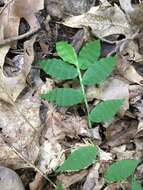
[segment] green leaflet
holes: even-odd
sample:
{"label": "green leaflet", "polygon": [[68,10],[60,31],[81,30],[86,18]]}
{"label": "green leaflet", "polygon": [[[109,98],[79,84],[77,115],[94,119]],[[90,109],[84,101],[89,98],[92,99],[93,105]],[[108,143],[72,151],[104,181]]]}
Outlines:
{"label": "green leaflet", "polygon": [[91,165],[95,161],[98,154],[98,150],[97,147],[96,147],[92,145],[88,145],[90,146],[85,146],[81,147],[70,154],[69,156],[62,165],[58,168],[57,172],[69,172],[78,171],[86,168]]}
{"label": "green leaflet", "polygon": [[95,63],[95,61],[99,58],[100,54],[101,47],[100,44],[100,40],[95,40],[97,41],[93,41],[86,43],[86,44],[81,50],[79,54],[78,60],[80,68],[80,69],[84,70],[88,68],[91,64]]}
{"label": "green leaflet", "polygon": [[143,189],[137,180],[135,176],[133,176],[132,179],[131,190],[142,190]]}
{"label": "green leaflet", "polygon": [[105,179],[109,182],[118,182],[126,179],[133,174],[136,168],[139,163],[139,161],[137,160],[123,160],[119,161],[111,165],[107,170],[105,174]]}
{"label": "green leaflet", "polygon": [[77,63],[77,55],[73,47],[71,46],[73,45],[71,45],[66,42],[58,42],[56,45],[56,49],[58,54],[64,61],[69,63],[72,64],[76,65]]}
{"label": "green leaflet", "polygon": [[83,76],[83,84],[86,85],[92,85],[99,84],[103,81],[111,74],[116,63],[116,58],[114,57],[107,57],[109,58],[104,58],[100,60],[95,62],[94,64],[90,66]]}
{"label": "green leaflet", "polygon": [[83,95],[81,91],[79,90],[74,89],[70,88],[56,88],[53,90],[48,92],[47,94],[43,94],[41,97],[42,99],[47,100],[50,102],[54,102],[56,105],[61,106],[71,106],[82,102],[83,100]]}
{"label": "green leaflet", "polygon": [[107,100],[109,101],[104,101],[96,105],[96,106],[91,112],[89,118],[92,122],[98,122],[96,123],[105,122],[111,120],[115,115],[119,109],[122,105],[124,101],[122,100]]}
{"label": "green leaflet", "polygon": [[61,184],[57,185],[57,186],[55,190],[65,190],[63,185]]}
{"label": "green leaflet", "polygon": [[52,77],[58,79],[58,80],[62,80],[73,79],[77,77],[78,75],[76,68],[74,66],[70,65],[59,59],[50,59],[46,60],[43,60],[39,62],[39,63],[44,71]]}

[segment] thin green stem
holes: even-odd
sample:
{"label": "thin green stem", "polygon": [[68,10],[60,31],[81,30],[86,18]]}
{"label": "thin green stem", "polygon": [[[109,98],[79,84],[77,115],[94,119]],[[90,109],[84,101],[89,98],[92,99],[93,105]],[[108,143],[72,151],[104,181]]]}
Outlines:
{"label": "thin green stem", "polygon": [[92,126],[91,122],[89,118],[89,107],[86,95],[85,89],[83,83],[81,72],[80,70],[78,61],[77,60],[76,64],[78,75],[80,83],[81,89],[83,94],[85,106],[87,111],[88,122],[89,128],[92,128]]}

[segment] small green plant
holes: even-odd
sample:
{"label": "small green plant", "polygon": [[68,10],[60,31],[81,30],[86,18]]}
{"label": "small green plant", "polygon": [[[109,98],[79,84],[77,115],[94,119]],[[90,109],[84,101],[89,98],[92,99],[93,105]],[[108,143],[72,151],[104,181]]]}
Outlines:
{"label": "small green plant", "polygon": [[116,57],[110,57],[99,59],[100,51],[101,47],[100,46],[100,40],[94,41],[88,43],[83,47],[78,56],[74,49],[71,45],[66,42],[57,42],[56,47],[57,52],[61,59],[52,59],[44,60],[39,62],[44,71],[52,77],[59,80],[71,80],[79,77],[80,89],[66,88],[56,88],[42,95],[42,99],[47,100],[56,104],[59,106],[72,106],[84,102],[87,111],[87,115],[89,128],[93,127],[92,126],[91,122],[98,122],[96,123],[105,122],[111,120],[115,115],[123,103],[123,100],[116,100],[104,101],[100,103],[90,112],[88,102],[87,100],[85,87],[87,86],[100,84],[102,82],[111,74],[116,64]]}
{"label": "small green plant", "polygon": [[92,164],[93,164],[96,159],[96,158],[98,154],[98,150],[96,146],[92,145],[86,146],[86,145],[84,146],[79,148],[70,154],[68,158],[64,162],[58,169],[57,172],[72,172],[79,171],[88,167]]}
{"label": "small green plant", "polygon": [[[87,112],[87,116],[89,128],[93,127],[92,126],[92,122],[101,123],[111,120],[115,115],[123,104],[123,100],[113,100],[103,101],[98,104],[90,112],[88,102],[86,95],[86,86],[97,85],[104,81],[112,72],[116,64],[116,57],[110,57],[99,59],[101,47],[100,46],[100,41],[96,40],[88,43],[83,47],[78,56],[74,49],[71,45],[66,42],[58,42],[56,45],[56,49],[60,59],[51,59],[40,61],[39,63],[44,71],[53,78],[59,80],[72,80],[78,77],[80,86],[80,89],[66,88],[56,88],[42,95],[41,98],[50,102],[52,102],[59,106],[71,106],[79,104],[84,102]],[[97,147],[93,145],[83,146],[71,153],[65,162],[57,169],[57,172],[68,172],[79,171],[86,168],[95,162],[98,152]],[[64,189],[63,185],[57,186],[57,190],[62,190]]]}
{"label": "small green plant", "polygon": [[137,160],[120,160],[122,161],[117,161],[117,162],[112,164],[107,170],[105,173],[105,176],[104,176],[107,182],[110,183],[115,182],[119,182],[123,181],[132,176],[131,185],[132,190],[141,190],[142,188],[141,186],[136,179],[135,175],[134,177],[134,172],[139,163],[139,161]]}

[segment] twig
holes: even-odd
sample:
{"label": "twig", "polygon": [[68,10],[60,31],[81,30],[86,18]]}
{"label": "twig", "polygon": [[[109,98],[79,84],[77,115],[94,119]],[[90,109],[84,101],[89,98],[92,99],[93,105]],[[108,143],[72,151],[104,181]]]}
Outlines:
{"label": "twig", "polygon": [[31,36],[32,35],[33,35],[39,31],[40,29],[41,28],[37,28],[32,30],[31,30],[27,32],[24,34],[17,36],[2,40],[1,42],[0,40],[0,46],[3,46],[10,43],[14,41],[20,40]]}
{"label": "twig", "polygon": [[18,148],[14,148],[16,147],[12,145],[8,139],[9,138],[7,138],[1,133],[0,135],[3,140],[8,147],[14,152],[23,160],[31,167],[35,169],[35,171],[39,172],[41,175],[42,176],[55,188],[56,188],[56,186],[43,172],[33,164],[24,157],[17,149]]}

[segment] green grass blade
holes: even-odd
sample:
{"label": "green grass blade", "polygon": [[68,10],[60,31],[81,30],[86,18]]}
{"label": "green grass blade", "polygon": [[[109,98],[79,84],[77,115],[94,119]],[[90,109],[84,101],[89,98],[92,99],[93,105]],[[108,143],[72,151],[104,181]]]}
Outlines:
{"label": "green grass blade", "polygon": [[82,102],[83,100],[83,95],[81,91],[79,90],[74,89],[70,88],[55,88],[54,90],[50,91],[46,94],[43,94],[41,97],[42,99],[47,100],[50,102],[52,102],[59,106],[70,106],[75,105]]}
{"label": "green grass blade", "polygon": [[139,163],[139,161],[137,160],[123,160],[119,161],[111,165],[107,170],[105,174],[105,179],[109,182],[118,182],[126,179],[133,174],[136,168]]}
{"label": "green grass blade", "polygon": [[95,162],[96,158],[98,154],[98,150],[97,147],[96,147],[92,145],[88,146],[85,146],[81,147],[73,152],[74,153],[71,153],[65,162],[58,168],[57,172],[68,172],[79,171],[88,167]]}
{"label": "green grass blade", "polygon": [[78,60],[80,68],[80,69],[84,70],[88,68],[99,58],[101,49],[100,40],[95,40],[97,41],[93,41],[86,43],[86,44],[81,50],[79,54]]}
{"label": "green grass blade", "polygon": [[88,70],[87,70],[83,76],[83,81],[84,85],[92,85],[99,84],[105,80],[106,80],[106,79],[112,72],[116,63],[116,58],[114,57],[110,57],[102,59],[100,61],[96,61],[93,65],[90,66]]}
{"label": "green grass blade", "polygon": [[70,65],[59,59],[49,59],[47,60],[43,60],[39,62],[39,63],[44,71],[52,77],[57,79],[60,80],[74,79],[75,78],[78,76],[77,70],[74,66]]}
{"label": "green grass blade", "polygon": [[69,63],[72,64],[76,65],[77,63],[77,55],[73,47],[71,46],[73,45],[71,45],[66,42],[58,42],[56,45],[56,49],[58,54],[64,61]]}
{"label": "green grass blade", "polygon": [[96,123],[105,122],[111,120],[115,115],[119,109],[123,104],[124,100],[107,100],[109,101],[104,101],[96,105],[96,106],[91,112],[89,118],[92,122],[98,122]]}

